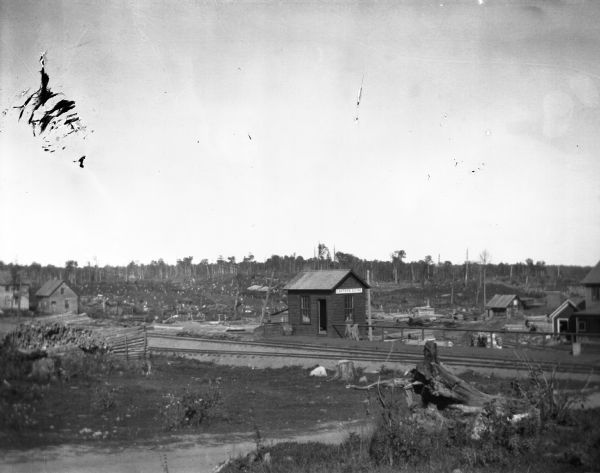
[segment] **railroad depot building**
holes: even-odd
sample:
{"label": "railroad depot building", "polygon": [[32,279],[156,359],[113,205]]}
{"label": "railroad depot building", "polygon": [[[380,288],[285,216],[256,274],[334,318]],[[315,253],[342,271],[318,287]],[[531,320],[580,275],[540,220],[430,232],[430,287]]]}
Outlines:
{"label": "railroad depot building", "polygon": [[70,288],[65,281],[56,279],[48,281],[36,292],[37,304],[37,311],[42,314],[58,314],[70,312],[74,313],[78,313],[78,296],[73,289]]}
{"label": "railroad depot building", "polygon": [[287,290],[288,312],[288,323],[292,326],[293,334],[299,335],[340,337],[345,335],[344,324],[366,324],[366,305],[368,284],[353,271],[336,269],[337,270],[319,270],[302,272],[298,274],[283,287]]}

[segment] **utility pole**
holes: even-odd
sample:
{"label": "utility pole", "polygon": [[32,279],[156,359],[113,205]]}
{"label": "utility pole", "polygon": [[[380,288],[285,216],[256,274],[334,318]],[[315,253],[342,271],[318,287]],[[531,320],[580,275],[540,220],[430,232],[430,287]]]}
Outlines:
{"label": "utility pole", "polygon": [[274,275],[274,270],[272,270],[268,288],[265,299],[263,303],[260,320],[260,324],[261,326],[264,322],[265,315],[266,313],[266,309],[268,302],[272,286]]}
{"label": "utility pole", "polygon": [[469,257],[468,254],[468,247],[466,251],[465,270],[465,287],[467,286],[468,282]]}
{"label": "utility pole", "polygon": [[[368,323],[369,327],[368,331],[369,341],[373,340],[372,320],[371,305],[371,295],[370,288],[366,289],[367,295],[367,305]],[[366,275],[367,273],[367,284],[371,285],[370,284],[370,270],[367,270]]]}

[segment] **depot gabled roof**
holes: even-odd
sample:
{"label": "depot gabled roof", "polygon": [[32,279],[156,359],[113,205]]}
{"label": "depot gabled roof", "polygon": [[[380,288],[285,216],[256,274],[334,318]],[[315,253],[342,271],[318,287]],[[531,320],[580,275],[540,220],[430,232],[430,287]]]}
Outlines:
{"label": "depot gabled roof", "polygon": [[591,285],[600,284],[600,260],[595,267],[590,271],[582,281],[583,286],[584,285]]}
{"label": "depot gabled roof", "polygon": [[330,291],[334,290],[345,281],[348,277],[353,276],[365,288],[371,287],[352,270],[335,269],[337,270],[320,270],[300,272],[284,286],[284,290],[321,290]]}

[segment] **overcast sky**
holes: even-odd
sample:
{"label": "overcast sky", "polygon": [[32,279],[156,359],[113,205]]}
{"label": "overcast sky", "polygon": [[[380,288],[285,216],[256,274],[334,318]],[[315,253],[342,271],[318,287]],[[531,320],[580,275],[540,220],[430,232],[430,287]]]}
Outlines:
{"label": "overcast sky", "polygon": [[[109,265],[192,256],[196,259],[253,253],[258,260],[276,253],[311,256],[318,241],[364,258],[388,259],[391,251],[404,249],[410,261],[429,255],[462,263],[467,247],[473,260],[485,248],[495,263],[533,259],[555,264],[595,265],[600,255],[600,1],[447,1],[333,2],[109,1],[0,1],[0,106],[5,112],[0,123],[0,260],[62,265],[68,259]],[[40,52],[47,51],[45,66],[53,90],[72,100],[90,134],[53,154],[43,152],[40,140],[11,107],[23,103],[22,90],[39,88]],[[72,162],[85,154],[85,168]],[[355,106],[362,82],[361,103]]]}

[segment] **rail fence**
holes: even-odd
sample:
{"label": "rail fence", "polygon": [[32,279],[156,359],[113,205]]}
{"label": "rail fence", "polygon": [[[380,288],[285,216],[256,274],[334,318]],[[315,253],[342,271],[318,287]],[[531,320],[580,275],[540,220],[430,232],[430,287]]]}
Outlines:
{"label": "rail fence", "polygon": [[140,326],[134,327],[96,327],[92,330],[105,340],[111,354],[116,356],[125,358],[126,360],[141,359],[145,359],[147,352],[147,336],[145,327]]}
{"label": "rail fence", "polygon": [[357,338],[355,334],[360,334],[360,339],[367,339],[370,326],[372,329],[373,339],[383,341],[400,341],[407,344],[421,344],[428,340],[435,340],[442,345],[455,346],[469,346],[514,348],[519,347],[540,347],[547,348],[564,346],[573,342],[589,345],[596,345],[600,350],[600,333],[563,333],[557,334],[550,332],[483,329],[450,328],[444,327],[400,327],[396,325],[382,324],[373,325],[363,324],[354,324],[350,326],[346,324],[334,324],[333,326],[339,338]]}

